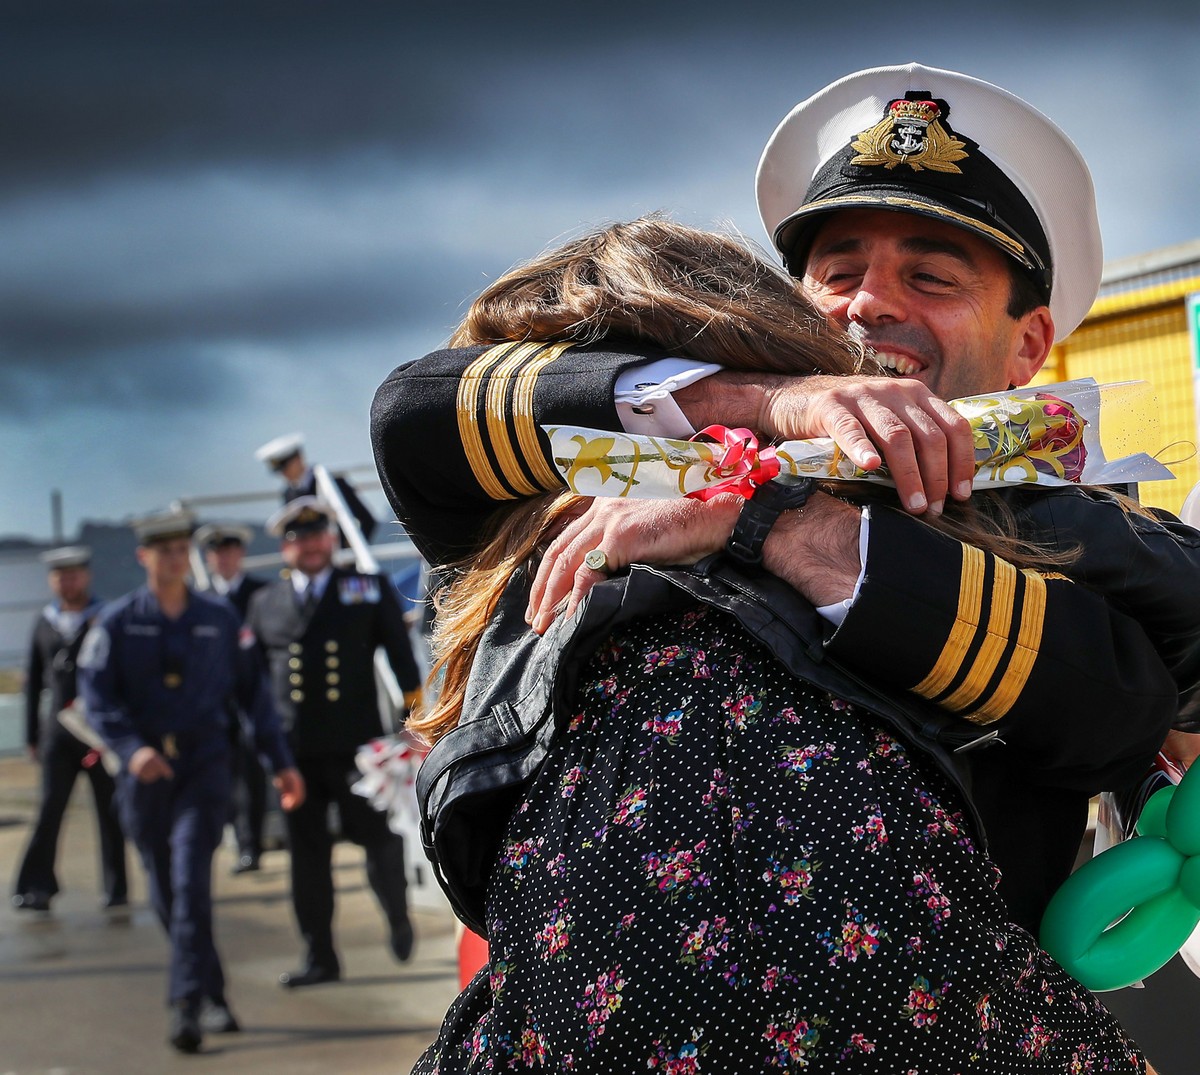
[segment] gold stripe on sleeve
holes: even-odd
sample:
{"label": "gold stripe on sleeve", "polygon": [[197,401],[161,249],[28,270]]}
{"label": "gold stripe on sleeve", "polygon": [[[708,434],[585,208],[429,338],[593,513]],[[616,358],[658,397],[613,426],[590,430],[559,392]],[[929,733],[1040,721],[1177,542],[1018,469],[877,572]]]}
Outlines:
{"label": "gold stripe on sleeve", "polygon": [[990,682],[1009,643],[1013,629],[1012,619],[1017,577],[1017,569],[1006,561],[993,557],[994,571],[989,619],[986,634],[970,671],[960,686],[939,704],[955,712],[974,704]]}
{"label": "gold stripe on sleeve", "polygon": [[985,568],[985,555],[980,549],[961,544],[962,558],[959,598],[955,621],[937,661],[928,675],[912,689],[921,696],[932,699],[942,693],[953,680],[960,668],[980,622]]}
{"label": "gold stripe on sleeve", "polygon": [[1010,710],[1025,687],[1037,658],[1045,620],[1047,589],[1044,578],[1035,571],[1026,569],[1021,572],[1025,577],[1025,591],[1021,617],[1021,626],[1016,648],[1009,662],[1006,672],[994,695],[974,712],[965,716],[976,724],[989,724],[1005,715]]}
{"label": "gold stripe on sleeve", "polygon": [[[543,344],[526,342],[516,346],[495,369],[488,383],[485,410],[488,433],[496,459],[510,487],[520,496],[529,496],[541,491],[530,483],[521,467],[510,434],[506,418],[506,400],[508,388],[518,369],[541,350]],[[514,398],[514,411],[519,412],[519,406]]]}
{"label": "gold stripe on sleeve", "polygon": [[478,400],[480,387],[489,369],[501,361],[515,345],[510,342],[487,349],[467,367],[459,381],[456,400],[456,409],[459,434],[469,466],[485,494],[493,500],[514,499],[513,494],[504,488],[487,456],[478,422]]}
{"label": "gold stripe on sleeve", "polygon": [[538,437],[533,411],[533,397],[536,381],[541,372],[572,346],[569,342],[549,345],[520,371],[514,393],[513,408],[513,420],[520,452],[532,471],[535,480],[543,490],[558,490],[566,483],[543,453]]}

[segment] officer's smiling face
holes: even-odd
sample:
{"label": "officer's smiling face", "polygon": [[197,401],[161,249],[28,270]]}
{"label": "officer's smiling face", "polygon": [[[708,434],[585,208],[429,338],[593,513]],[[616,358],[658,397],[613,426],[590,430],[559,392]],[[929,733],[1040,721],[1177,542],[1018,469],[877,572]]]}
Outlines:
{"label": "officer's smiling face", "polygon": [[944,399],[1004,390],[1008,385],[1026,385],[1044,362],[1053,338],[1053,326],[1046,306],[1014,319],[1007,312],[1012,283],[1005,257],[990,244],[963,229],[913,214],[878,210],[850,210],[833,213],[818,232],[809,251],[802,288],[826,318],[848,330],[897,375],[919,380]]}
{"label": "officer's smiling face", "polygon": [[320,574],[331,562],[334,550],[334,535],[332,530],[327,528],[323,530],[309,531],[296,534],[283,542],[281,552],[286,565],[309,576]]}

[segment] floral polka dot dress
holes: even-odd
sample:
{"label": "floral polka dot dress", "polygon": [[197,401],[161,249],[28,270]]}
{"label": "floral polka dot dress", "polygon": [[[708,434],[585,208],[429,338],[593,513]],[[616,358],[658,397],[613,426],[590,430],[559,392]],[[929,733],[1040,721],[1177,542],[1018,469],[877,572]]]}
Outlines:
{"label": "floral polka dot dress", "polygon": [[975,845],[960,800],[937,766],[884,731],[869,714],[793,678],[733,620],[703,607],[680,616],[638,620],[610,639],[584,669],[571,721],[513,819],[488,891],[490,962],[451,1006],[439,1036],[413,1070],[427,1075],[528,1070],[589,1073],[826,1072],[901,1075],[1144,1072],[1141,1053],[1103,1006],[1006,918],[994,867]]}

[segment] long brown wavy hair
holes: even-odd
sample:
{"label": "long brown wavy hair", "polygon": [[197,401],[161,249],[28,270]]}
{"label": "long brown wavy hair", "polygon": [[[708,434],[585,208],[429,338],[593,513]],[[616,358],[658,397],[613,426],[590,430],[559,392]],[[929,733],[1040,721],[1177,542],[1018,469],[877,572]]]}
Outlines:
{"label": "long brown wavy hair", "polygon": [[[594,343],[603,339],[655,345],[674,354],[719,363],[726,369],[796,374],[880,374],[884,372],[862,348],[816,312],[794,281],[737,238],[695,229],[655,216],[612,225],[573,240],[504,274],[477,298],[449,343],[458,346],[528,340]],[[456,566],[453,582],[439,593],[433,633],[434,663],[430,680],[440,679],[435,706],[409,720],[409,728],[432,743],[459,723],[467,678],[481,635],[514,571],[533,569],[564,521],[580,511],[588,501],[564,492],[521,501],[497,516],[475,555]],[[1019,566],[1048,567],[1070,561],[1073,552],[1051,551],[1019,539],[1012,514],[1000,497],[976,494],[967,504],[949,501],[942,516],[925,521],[950,535],[997,554]],[[854,503],[874,498],[894,502],[889,491],[843,484],[822,488]]]}

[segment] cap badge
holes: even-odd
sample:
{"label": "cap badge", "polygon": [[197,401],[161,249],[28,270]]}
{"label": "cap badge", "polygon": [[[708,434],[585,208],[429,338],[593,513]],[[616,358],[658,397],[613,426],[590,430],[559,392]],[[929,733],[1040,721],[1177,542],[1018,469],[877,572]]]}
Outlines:
{"label": "cap badge", "polygon": [[882,166],[889,170],[905,163],[915,171],[929,170],[947,173],[962,173],[954,162],[968,157],[964,149],[966,143],[953,136],[939,121],[946,110],[933,100],[904,98],[889,102],[883,119],[873,127],[858,134],[850,146],[859,154],[850,160],[850,164],[866,166]]}

